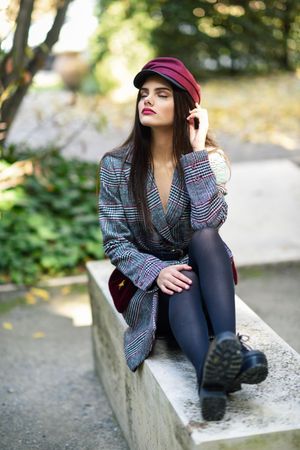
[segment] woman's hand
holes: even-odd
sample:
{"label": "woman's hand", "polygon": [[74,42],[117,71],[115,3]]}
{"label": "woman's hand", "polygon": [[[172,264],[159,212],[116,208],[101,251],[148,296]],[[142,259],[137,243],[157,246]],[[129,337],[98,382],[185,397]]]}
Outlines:
{"label": "woman's hand", "polygon": [[[194,109],[190,110],[190,114],[187,118],[189,125],[189,132],[190,142],[192,146],[194,151],[197,151],[205,149],[205,142],[208,129],[209,125],[208,120],[208,114],[206,109],[200,107],[199,103],[195,103],[196,107]],[[198,129],[195,129],[194,118],[198,118],[199,122],[199,126]]]}
{"label": "woman's hand", "polygon": [[165,268],[161,270],[158,277],[156,281],[158,285],[162,292],[171,295],[175,292],[180,292],[184,289],[189,289],[189,286],[193,283],[190,279],[181,273],[182,270],[192,270],[192,267],[186,264],[182,264],[180,265],[172,265]]}

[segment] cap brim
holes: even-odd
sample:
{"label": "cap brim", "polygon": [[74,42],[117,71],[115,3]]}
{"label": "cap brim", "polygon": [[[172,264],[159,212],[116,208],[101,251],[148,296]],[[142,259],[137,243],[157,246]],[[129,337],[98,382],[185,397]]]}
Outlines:
{"label": "cap brim", "polygon": [[151,75],[158,75],[163,78],[170,82],[172,84],[183,90],[187,90],[185,88],[171,78],[166,75],[160,73],[153,70],[142,70],[142,71],[138,73],[135,77],[133,81],[133,83],[136,88],[140,88],[147,77]]}

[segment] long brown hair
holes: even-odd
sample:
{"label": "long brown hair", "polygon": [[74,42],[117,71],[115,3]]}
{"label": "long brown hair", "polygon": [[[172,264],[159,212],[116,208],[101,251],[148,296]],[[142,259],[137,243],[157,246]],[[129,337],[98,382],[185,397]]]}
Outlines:
{"label": "long brown hair", "polygon": [[[149,210],[146,199],[146,184],[149,167],[153,169],[153,164],[151,150],[151,128],[146,126],[142,125],[139,119],[138,106],[141,96],[139,92],[137,97],[133,129],[128,137],[121,147],[129,146],[131,159],[131,168],[129,180],[129,191],[139,209],[142,224],[147,232],[151,231],[153,227]],[[190,143],[188,125],[186,118],[189,114],[189,110],[195,107],[193,100],[187,92],[172,85],[174,100],[173,144],[173,157],[179,173],[181,183],[184,183],[183,176],[183,171],[180,162],[180,157],[184,154],[191,153],[193,149]],[[217,148],[218,146],[215,140],[209,131],[206,136],[205,147]],[[108,153],[113,153],[116,149]]]}

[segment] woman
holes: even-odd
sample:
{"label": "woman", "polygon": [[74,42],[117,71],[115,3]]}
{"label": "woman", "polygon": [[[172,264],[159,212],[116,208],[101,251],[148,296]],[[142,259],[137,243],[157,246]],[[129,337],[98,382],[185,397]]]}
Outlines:
{"label": "woman", "polygon": [[202,411],[205,420],[220,420],[225,414],[227,393],[240,389],[242,383],[259,383],[267,377],[267,363],[264,353],[244,347],[241,337],[236,334],[233,270],[234,266],[231,251],[218,235],[218,228],[226,221],[227,205],[224,199],[229,173],[226,157],[208,134],[208,111],[200,107],[200,87],[192,75],[179,59],[168,57],[161,57],[148,62],[134,79],[134,85],[139,89],[133,131],[121,147],[106,154],[101,160],[99,211],[105,252],[120,273],[124,275],[122,282],[117,285],[117,289],[122,289],[126,281],[133,289],[129,303],[122,312],[128,326],[124,336],[124,348],[127,365],[133,372],[149,356],[156,338],[162,335],[173,337],[195,368]]}

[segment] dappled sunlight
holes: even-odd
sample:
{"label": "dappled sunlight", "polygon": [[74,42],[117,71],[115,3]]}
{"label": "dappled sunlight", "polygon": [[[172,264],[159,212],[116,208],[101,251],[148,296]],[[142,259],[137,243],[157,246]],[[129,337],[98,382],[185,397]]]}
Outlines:
{"label": "dappled sunlight", "polygon": [[61,300],[59,301],[52,302],[49,305],[49,309],[56,314],[62,316],[72,319],[74,327],[86,326],[90,326],[92,324],[92,320],[91,309],[90,305],[87,301],[81,300],[71,301]]}
{"label": "dappled sunlight", "polygon": [[271,141],[274,145],[278,145],[278,143],[286,150],[291,152],[297,150],[299,147],[299,143],[297,139],[293,139],[292,137],[282,134],[284,133],[274,131],[270,137],[270,143]]}
{"label": "dappled sunlight", "polygon": [[299,148],[299,129],[300,111],[299,107],[300,95],[299,80],[296,74],[287,74],[283,74],[246,78],[242,77],[232,78],[224,78],[203,83],[203,98],[202,107],[209,109],[211,127],[217,132],[225,132],[236,136],[245,141],[260,143],[272,143],[280,146],[289,151]]}
{"label": "dappled sunlight", "polygon": [[[90,326],[92,322],[91,308],[86,285],[78,285],[68,285],[57,288],[58,287],[51,288],[31,287],[24,295],[9,303],[7,308],[2,308],[2,314],[17,306],[25,306],[28,308],[45,308],[50,313],[67,318],[72,320],[73,327]],[[35,339],[41,339],[47,337],[47,335],[40,324],[36,323],[36,330],[31,330],[31,337]],[[16,329],[13,322],[3,319],[0,323],[0,328],[13,333]]]}
{"label": "dappled sunlight", "polygon": [[[67,285],[62,287],[57,291],[52,292],[46,289],[33,287],[26,293],[25,300],[28,305],[32,305],[43,302],[47,302],[48,309],[55,314],[69,318],[73,321],[73,326],[90,326],[92,323],[91,309],[87,292],[81,292],[82,288],[70,285]],[[43,337],[38,335],[34,338]]]}

